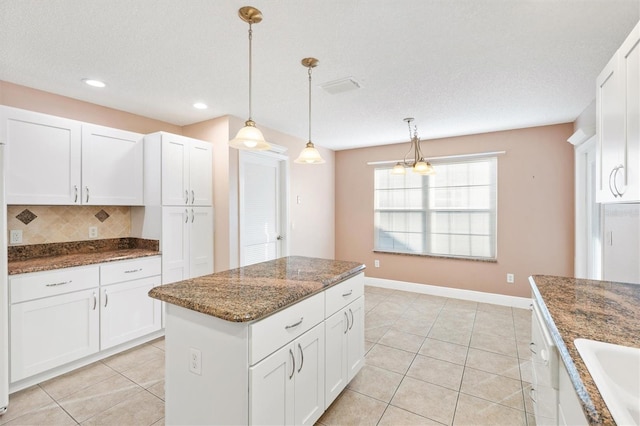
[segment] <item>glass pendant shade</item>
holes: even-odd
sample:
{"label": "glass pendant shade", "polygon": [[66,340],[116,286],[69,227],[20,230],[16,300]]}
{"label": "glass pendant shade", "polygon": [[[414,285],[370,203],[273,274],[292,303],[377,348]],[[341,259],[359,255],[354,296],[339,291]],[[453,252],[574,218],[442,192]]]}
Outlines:
{"label": "glass pendant shade", "polygon": [[306,146],[301,152],[298,158],[293,162],[301,164],[322,164],[326,162],[321,156],[319,152],[315,147],[313,143],[309,141]]}
{"label": "glass pendant shade", "polygon": [[424,159],[420,159],[413,167],[413,171],[421,175],[431,175],[435,174],[435,171],[433,167],[430,163],[424,161]]}
{"label": "glass pendant shade", "polygon": [[229,146],[237,149],[246,150],[268,150],[272,147],[265,140],[261,131],[255,127],[255,123],[251,120],[245,121],[245,127],[241,128],[236,135],[235,138],[229,141]]}
{"label": "glass pendant shade", "polygon": [[403,175],[406,173],[405,168],[403,165],[398,162],[393,168],[391,172],[392,174],[397,175]]}

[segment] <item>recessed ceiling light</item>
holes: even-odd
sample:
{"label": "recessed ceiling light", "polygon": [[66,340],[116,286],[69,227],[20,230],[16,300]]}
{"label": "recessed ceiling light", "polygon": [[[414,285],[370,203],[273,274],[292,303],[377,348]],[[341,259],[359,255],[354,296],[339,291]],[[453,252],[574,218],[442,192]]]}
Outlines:
{"label": "recessed ceiling light", "polygon": [[193,107],[197,109],[207,109],[208,107],[205,103],[199,102],[193,104]]}
{"label": "recessed ceiling light", "polygon": [[103,88],[107,85],[105,83],[99,80],[91,79],[83,79],[82,81],[86,84],[93,87]]}

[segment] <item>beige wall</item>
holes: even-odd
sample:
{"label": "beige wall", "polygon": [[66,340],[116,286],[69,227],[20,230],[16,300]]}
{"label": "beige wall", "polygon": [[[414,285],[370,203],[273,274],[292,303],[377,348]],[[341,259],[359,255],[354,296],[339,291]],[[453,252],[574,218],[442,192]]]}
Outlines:
{"label": "beige wall", "polygon": [[[529,297],[530,293],[527,277],[533,274],[573,275],[574,167],[573,146],[566,141],[573,131],[573,124],[565,124],[427,141],[422,146],[427,156],[440,156],[495,151],[506,151],[498,160],[498,218],[497,263],[493,263],[378,253],[373,253],[373,166],[368,166],[366,162],[401,159],[408,148],[408,143],[341,151],[336,154],[336,259],[361,261],[367,264],[367,276],[515,296]],[[515,284],[506,284],[506,273],[515,273]],[[380,259],[380,268],[373,268],[374,259]]]}
{"label": "beige wall", "polygon": [[114,109],[105,107],[90,103],[6,82],[0,81],[0,105],[4,105],[81,121],[145,134],[160,131],[164,131],[176,134],[182,134],[181,127],[168,123]]}

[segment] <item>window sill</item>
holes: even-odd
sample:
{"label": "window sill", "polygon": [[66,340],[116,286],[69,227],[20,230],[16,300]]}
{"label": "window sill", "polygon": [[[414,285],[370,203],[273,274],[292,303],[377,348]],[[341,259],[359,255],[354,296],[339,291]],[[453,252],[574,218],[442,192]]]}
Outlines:
{"label": "window sill", "polygon": [[373,250],[374,253],[378,253],[391,254],[405,256],[425,257],[430,258],[447,259],[460,260],[480,262],[489,263],[497,263],[497,258],[488,258],[468,257],[462,256],[444,255],[424,254],[410,253],[391,251],[377,250]]}

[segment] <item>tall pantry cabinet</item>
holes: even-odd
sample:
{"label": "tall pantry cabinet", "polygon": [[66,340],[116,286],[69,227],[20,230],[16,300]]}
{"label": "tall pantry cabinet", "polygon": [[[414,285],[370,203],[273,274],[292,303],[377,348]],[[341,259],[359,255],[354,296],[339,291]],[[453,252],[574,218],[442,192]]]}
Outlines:
{"label": "tall pantry cabinet", "polygon": [[166,284],[213,273],[213,244],[214,222],[212,200],[212,147],[210,143],[182,136],[161,132],[146,135],[144,142],[144,167],[145,209],[132,209],[132,231],[142,237],[159,239],[162,256],[162,282]]}

